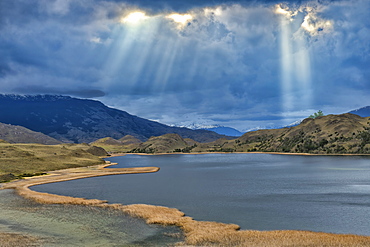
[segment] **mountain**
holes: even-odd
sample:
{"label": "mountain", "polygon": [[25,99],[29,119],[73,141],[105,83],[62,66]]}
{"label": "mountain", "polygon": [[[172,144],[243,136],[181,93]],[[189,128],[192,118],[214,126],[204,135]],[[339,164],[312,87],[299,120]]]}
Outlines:
{"label": "mountain", "polygon": [[362,117],[370,117],[370,106],[367,106],[360,108],[349,112],[349,113],[358,115]]}
{"label": "mountain", "polygon": [[69,142],[80,143],[84,142],[89,143],[101,138],[108,137],[119,139],[127,135],[131,135],[143,141],[145,141],[152,136],[158,136],[169,133],[176,133],[180,135],[184,138],[190,138],[200,142],[206,142],[213,141],[224,136],[218,134],[207,130],[193,130],[186,128],[172,127],[156,122],[144,119],[130,114],[124,111],[108,107],[99,101],[84,99],[73,98],[68,96],[44,95],[38,95],[34,96],[28,95],[24,96],[16,95],[0,95],[0,122],[8,124],[23,126],[34,131],[41,132],[58,140],[64,142]]}
{"label": "mountain", "polygon": [[233,128],[219,125],[211,124],[191,123],[189,124],[184,124],[174,125],[172,126],[191,128],[189,129],[198,130],[207,130],[212,131],[221,135],[230,136],[232,137],[239,136],[243,135],[243,133]]}
{"label": "mountain", "polygon": [[222,135],[237,137],[242,136],[243,134],[243,133],[235,129],[230,127],[218,126],[219,127],[207,128],[205,129],[211,131],[212,131]]}
{"label": "mountain", "polygon": [[41,133],[33,131],[30,130],[21,126],[17,126],[13,125],[0,123],[0,139],[4,140],[10,143],[33,143],[50,145],[55,144],[60,144],[61,142],[53,138]]}

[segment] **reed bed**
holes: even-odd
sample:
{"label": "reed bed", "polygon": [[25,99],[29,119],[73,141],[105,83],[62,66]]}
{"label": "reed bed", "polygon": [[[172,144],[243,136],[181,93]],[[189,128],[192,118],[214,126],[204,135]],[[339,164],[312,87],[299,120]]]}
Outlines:
{"label": "reed bed", "polygon": [[362,247],[370,247],[370,237],[346,234],[335,234],[305,231],[286,230],[282,231],[268,231],[240,230],[239,225],[202,221],[196,221],[189,217],[179,210],[174,208],[141,204],[126,205],[116,204],[109,204],[105,201],[101,200],[78,198],[36,192],[29,189],[30,186],[54,182],[70,180],[87,177],[121,174],[156,172],[160,168],[153,167],[104,169],[105,165],[86,168],[79,168],[69,169],[52,173],[48,176],[36,177],[13,182],[3,185],[3,189],[15,189],[18,194],[26,198],[31,199],[40,203],[89,205],[121,211],[135,217],[143,218],[149,224],[173,225],[179,227],[184,231],[185,237],[185,242],[179,243],[178,246],[221,246],[225,247],[232,246],[269,246],[273,247],[282,246],[331,246],[350,247],[355,246]]}
{"label": "reed bed", "polygon": [[200,221],[196,221],[191,218],[186,216],[180,211],[176,209],[159,206],[146,205],[140,204],[129,205],[125,206],[116,204],[113,208],[118,209],[137,217],[144,218],[146,222],[152,224],[175,225],[181,228],[185,234],[185,243],[179,243],[180,246],[221,246],[225,247],[240,246],[249,246],[253,247],[268,246],[274,247],[283,246],[331,246],[350,247],[357,246],[370,247],[370,237],[347,234],[335,234],[315,232],[305,231],[285,230],[281,231],[265,231],[245,230],[239,231],[240,227],[235,224],[227,224],[215,222]]}

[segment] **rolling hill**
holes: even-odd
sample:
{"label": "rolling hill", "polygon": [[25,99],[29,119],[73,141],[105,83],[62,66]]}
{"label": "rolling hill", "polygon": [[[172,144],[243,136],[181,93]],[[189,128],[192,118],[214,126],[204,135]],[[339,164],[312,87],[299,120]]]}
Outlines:
{"label": "rolling hill", "polygon": [[37,175],[53,170],[66,169],[66,168],[90,166],[100,164],[104,164],[104,160],[98,157],[101,156],[105,156],[108,154],[103,149],[85,144],[65,144],[53,145],[31,144],[16,143],[18,144],[0,143],[0,183],[12,180],[19,178]]}
{"label": "rolling hill", "polygon": [[137,147],[130,152],[134,153],[159,153],[180,152],[185,148],[188,147],[188,144],[180,135],[176,134],[165,134],[165,135],[154,137],[152,137],[147,141],[138,145],[138,147]]}
{"label": "rolling hill", "polygon": [[28,129],[21,126],[15,126],[13,125],[0,123],[0,139],[4,140],[10,143],[34,143],[50,145],[55,144],[60,144],[61,142],[53,138],[39,132],[32,131]]}
{"label": "rolling hill", "polygon": [[115,139],[110,137],[102,138],[95,141],[90,144],[92,145],[103,148],[108,152],[113,153],[123,153],[128,152],[138,147],[138,146],[143,142],[138,139],[130,135],[127,135],[118,140]]}

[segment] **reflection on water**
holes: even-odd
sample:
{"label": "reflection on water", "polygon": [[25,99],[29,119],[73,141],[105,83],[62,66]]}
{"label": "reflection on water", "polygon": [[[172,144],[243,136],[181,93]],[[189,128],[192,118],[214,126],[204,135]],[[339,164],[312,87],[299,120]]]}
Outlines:
{"label": "reflection on water", "polygon": [[166,246],[175,242],[181,241],[182,237],[170,237],[173,236],[181,236],[179,229],[172,227],[164,227],[151,225],[147,225],[144,221],[127,216],[117,211],[84,206],[68,205],[46,205],[35,203],[17,196],[12,190],[0,190],[0,231],[24,233],[43,238],[46,246],[153,246]]}
{"label": "reflection on water", "polygon": [[238,224],[244,229],[267,230],[292,229],[370,235],[370,222],[367,218],[370,214],[370,157],[340,156],[303,156],[256,154],[207,154],[203,155],[169,155],[147,156],[130,155],[109,158],[110,161],[119,163],[119,167],[148,166],[157,166],[162,169],[157,173],[124,175],[90,178],[32,187],[37,191],[89,198],[105,199],[112,203],[132,204],[142,203],[167,206],[177,208],[197,220],[207,220]]}

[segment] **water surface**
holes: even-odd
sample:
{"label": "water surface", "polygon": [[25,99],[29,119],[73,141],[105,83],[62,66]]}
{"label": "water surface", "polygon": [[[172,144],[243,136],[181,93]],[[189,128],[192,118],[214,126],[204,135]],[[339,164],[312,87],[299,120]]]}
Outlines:
{"label": "water surface", "polygon": [[106,199],[111,203],[120,203],[125,204],[142,203],[175,207],[197,220],[207,220],[238,224],[244,229],[267,230],[289,229],[370,235],[370,222],[367,218],[370,214],[370,158],[363,156],[301,156],[262,154],[218,154],[184,155],[177,154],[150,156],[128,155],[120,157],[112,157],[107,160],[120,163],[117,167],[155,166],[162,168],[159,172],[148,174],[135,174],[90,178],[31,187],[39,191],[86,198]]}

